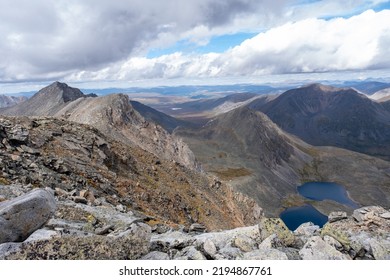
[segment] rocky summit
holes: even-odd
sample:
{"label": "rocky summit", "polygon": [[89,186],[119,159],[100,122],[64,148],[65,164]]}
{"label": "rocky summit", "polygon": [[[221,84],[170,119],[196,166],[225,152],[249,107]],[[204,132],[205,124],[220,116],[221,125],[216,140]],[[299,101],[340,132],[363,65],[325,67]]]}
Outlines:
{"label": "rocky summit", "polygon": [[[28,217],[32,220],[41,220],[45,223],[20,240],[18,232],[8,231],[2,226],[0,233],[0,259],[90,259],[197,260],[305,260],[320,259],[324,260],[381,259],[390,259],[390,211],[375,206],[356,209],[351,217],[343,213],[331,213],[331,216],[340,218],[331,220],[321,229],[311,223],[303,224],[293,232],[288,230],[280,219],[261,216],[258,222],[250,226],[221,231],[207,232],[205,227],[195,223],[187,228],[176,228],[166,225],[148,223],[148,218],[138,213],[104,202],[98,205],[86,204],[68,198],[64,191],[56,190],[55,195],[56,211],[47,216],[38,211],[29,212]],[[6,221],[11,204],[15,209],[26,209],[34,198],[47,197],[48,199],[36,200],[36,205],[43,209],[52,209],[53,195],[50,191],[36,190],[31,186],[13,185],[11,186],[0,186],[0,196],[4,201],[0,203],[0,222]],[[18,216],[12,219],[23,219]]]}

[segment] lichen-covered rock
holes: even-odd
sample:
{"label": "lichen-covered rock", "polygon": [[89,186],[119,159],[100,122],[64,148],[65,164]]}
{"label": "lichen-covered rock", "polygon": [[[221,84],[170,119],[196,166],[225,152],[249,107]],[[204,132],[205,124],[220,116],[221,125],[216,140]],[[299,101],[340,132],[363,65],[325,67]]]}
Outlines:
{"label": "lichen-covered rock", "polygon": [[94,260],[133,259],[137,259],[149,252],[149,242],[151,235],[151,230],[149,226],[144,224],[133,224],[127,231],[107,236],[71,236],[57,237],[47,240],[40,240],[24,243],[16,250],[13,250],[1,258],[5,259],[46,260],[51,259],[74,260],[85,260],[89,259]]}
{"label": "lichen-covered rock", "polygon": [[291,232],[280,218],[265,218],[260,221],[259,226],[261,236],[261,240],[263,240],[273,234],[276,234],[281,243],[286,246],[293,246],[297,241],[295,237],[292,232]]}
{"label": "lichen-covered rock", "polygon": [[309,239],[302,249],[299,252],[299,254],[303,260],[345,260],[352,259],[347,255],[345,255],[338,251],[332,246],[326,243],[321,237],[317,236],[313,236],[313,237]]}
{"label": "lichen-covered rock", "polygon": [[347,213],[343,211],[338,211],[336,212],[331,212],[328,217],[328,222],[330,223],[345,219],[347,219]]}
{"label": "lichen-covered rock", "polygon": [[241,236],[234,238],[232,242],[232,246],[235,247],[239,248],[242,252],[248,252],[253,250],[257,248],[257,244],[256,241],[248,237],[244,236]]}
{"label": "lichen-covered rock", "polygon": [[43,226],[54,213],[56,208],[56,202],[53,194],[51,191],[43,189],[36,189],[28,193],[19,197],[6,201],[0,203],[0,243],[19,241],[24,241],[31,233]]}

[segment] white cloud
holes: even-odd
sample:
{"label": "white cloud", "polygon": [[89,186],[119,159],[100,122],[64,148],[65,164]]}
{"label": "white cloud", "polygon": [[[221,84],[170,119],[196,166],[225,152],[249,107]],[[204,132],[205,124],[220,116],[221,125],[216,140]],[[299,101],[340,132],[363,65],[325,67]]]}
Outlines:
{"label": "white cloud", "polygon": [[348,19],[338,18],[327,21],[313,18],[283,25],[269,30],[245,41],[240,45],[221,54],[212,53],[201,55],[192,54],[188,55],[177,53],[150,59],[143,57],[132,57],[120,66],[116,65],[108,70],[93,72],[85,72],[81,79],[92,80],[104,78],[102,73],[106,74],[108,79],[117,80],[148,79],[156,78],[205,77],[252,76],[268,74],[298,73],[305,72],[320,72],[385,68],[390,66],[390,52],[388,47],[390,39],[390,10],[380,12],[368,11]]}
{"label": "white cloud", "polygon": [[[353,18],[323,21],[314,18],[331,14],[351,14],[357,8],[373,6],[383,0],[357,0],[341,1],[331,0],[310,2],[294,0],[206,0],[190,1],[168,0],[163,1],[145,0],[123,0],[119,1],[99,0],[33,0],[0,0],[0,82],[38,80],[65,79],[71,80],[134,79],[190,77],[210,77],[234,75],[252,75],[264,73],[278,73],[300,71],[323,71],[343,69],[380,68],[389,66],[387,48],[389,40],[387,14],[370,12]],[[267,31],[222,54],[173,54],[150,59],[144,57],[150,49],[169,47],[182,39],[204,46],[213,35],[230,34],[241,31]],[[301,20],[309,17],[313,19]]]}

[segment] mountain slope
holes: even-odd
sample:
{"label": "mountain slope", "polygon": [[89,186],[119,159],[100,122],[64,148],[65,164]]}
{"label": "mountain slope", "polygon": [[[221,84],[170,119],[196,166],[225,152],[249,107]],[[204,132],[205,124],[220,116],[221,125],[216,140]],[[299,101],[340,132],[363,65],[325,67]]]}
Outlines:
{"label": "mountain slope", "polygon": [[193,155],[187,145],[177,138],[171,135],[161,127],[151,122],[147,121],[133,108],[127,95],[119,94],[114,94],[106,96],[93,98],[88,98],[78,99],[69,103],[54,115],[57,117],[62,117],[75,122],[92,125],[103,133],[123,142],[130,142],[135,146],[139,146],[147,151],[165,159],[170,159],[185,165],[191,168],[197,168],[197,164]]}
{"label": "mountain slope", "polygon": [[308,143],[315,145],[335,146],[386,158],[390,158],[390,113],[380,104],[373,101],[352,89],[342,89],[316,84],[311,85],[288,91],[258,109],[268,115],[279,127],[288,132],[296,135]]}
{"label": "mountain slope", "polygon": [[170,104],[154,105],[154,108],[164,113],[180,119],[187,120],[196,124],[204,124],[208,120],[213,117],[219,114],[225,113],[231,110],[235,109],[248,103],[252,100],[260,96],[253,93],[235,93],[219,98],[203,99],[187,102]]}
{"label": "mountain slope", "polygon": [[27,98],[23,96],[14,96],[0,95],[0,108],[10,107],[22,102],[26,100],[27,100]]}
{"label": "mountain slope", "polygon": [[193,124],[173,117],[156,110],[139,102],[135,101],[130,101],[131,104],[134,109],[139,113],[148,121],[154,122],[162,127],[166,130],[171,133],[176,127],[181,126],[193,126]]}
{"label": "mountain slope", "polygon": [[[54,188],[59,200],[71,199],[79,205],[89,203],[97,209],[126,212],[130,210],[137,213],[142,212],[142,216],[154,226],[175,225],[184,225],[188,228],[194,222],[202,223],[209,229],[223,229],[255,224],[261,216],[261,209],[254,201],[235,192],[225,184],[216,185],[206,174],[189,169],[170,160],[165,160],[139,148],[109,137],[90,126],[51,117],[0,117],[0,185],[17,184],[30,184],[31,188]],[[71,217],[72,222],[86,221],[91,226],[91,219],[96,224],[101,222],[96,216],[87,214],[74,204],[59,206],[58,212]],[[69,224],[64,223],[61,216],[55,216],[58,221],[68,229]],[[9,189],[9,194],[14,191]],[[89,205],[83,205],[91,209]]]}
{"label": "mountain slope", "polygon": [[381,102],[389,101],[390,99],[390,88],[388,88],[375,92],[372,96],[371,94],[370,98],[376,101]]}
{"label": "mountain slope", "polygon": [[77,99],[90,96],[96,96],[94,95],[85,95],[78,89],[70,87],[67,84],[58,82],[55,82],[50,85],[42,89],[37,93],[29,99],[13,107],[0,110],[0,114],[8,115],[12,115],[37,116],[50,116],[54,114],[68,103]]}

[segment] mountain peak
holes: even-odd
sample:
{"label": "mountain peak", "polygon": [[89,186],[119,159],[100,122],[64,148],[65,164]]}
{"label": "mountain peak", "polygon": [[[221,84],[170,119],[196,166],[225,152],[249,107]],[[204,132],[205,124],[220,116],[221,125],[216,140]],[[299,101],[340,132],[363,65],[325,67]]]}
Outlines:
{"label": "mountain peak", "polygon": [[66,102],[73,101],[79,98],[84,97],[84,95],[79,89],[70,87],[66,83],[62,83],[57,81],[40,90],[37,94],[33,96],[33,99],[36,95],[38,97],[42,97],[44,96],[48,98],[52,98],[57,97],[57,98],[62,99],[62,101],[66,103]]}
{"label": "mountain peak", "polygon": [[3,110],[2,113],[6,115],[13,115],[36,116],[48,116],[53,115],[68,103],[77,99],[84,97],[89,97],[95,95],[84,95],[79,89],[70,87],[66,84],[57,81],[53,83],[40,90],[33,96],[29,99],[13,107]]}
{"label": "mountain peak", "polygon": [[326,85],[319,83],[313,83],[301,87],[301,88],[305,88],[309,90],[319,91],[326,92],[334,92],[342,90],[342,89],[335,87]]}

